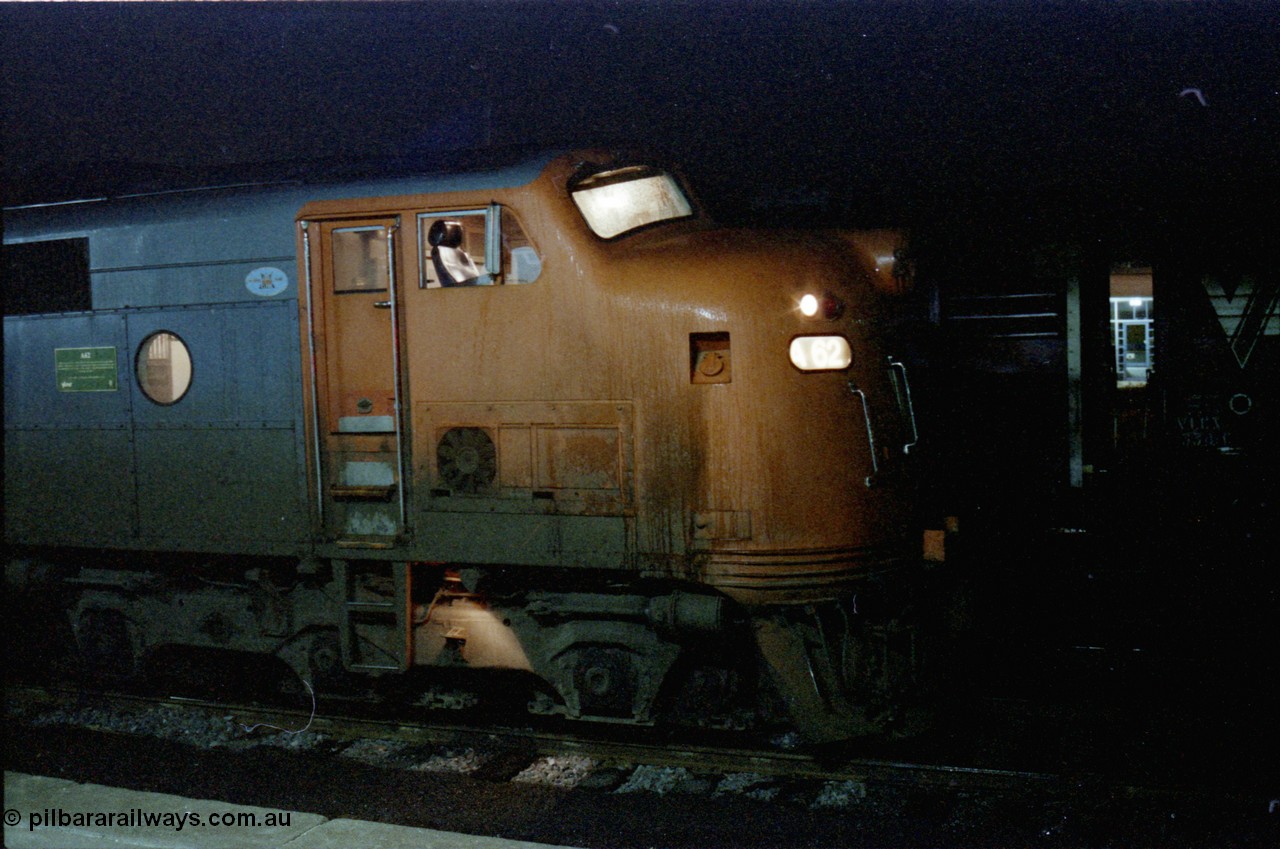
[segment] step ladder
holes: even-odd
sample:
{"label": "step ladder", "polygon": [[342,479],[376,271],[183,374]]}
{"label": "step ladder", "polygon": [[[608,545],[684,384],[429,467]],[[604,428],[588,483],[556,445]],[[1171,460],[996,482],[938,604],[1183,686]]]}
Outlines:
{"label": "step ladder", "polygon": [[378,675],[407,671],[412,662],[411,573],[407,563],[374,561],[353,562],[337,560],[333,562],[334,577],[342,594],[342,621],[340,625],[340,641],[344,667],[349,670]]}

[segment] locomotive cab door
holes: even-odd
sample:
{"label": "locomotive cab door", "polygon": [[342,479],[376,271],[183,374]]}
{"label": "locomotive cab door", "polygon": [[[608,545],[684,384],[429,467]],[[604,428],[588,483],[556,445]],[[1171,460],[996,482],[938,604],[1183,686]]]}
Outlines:
{"label": "locomotive cab door", "polygon": [[406,462],[402,410],[402,376],[396,258],[397,221],[393,219],[366,219],[351,221],[303,223],[305,263],[308,271],[307,316],[313,431],[311,450],[317,516],[323,538],[346,547],[389,548],[404,539],[406,494],[404,488]]}

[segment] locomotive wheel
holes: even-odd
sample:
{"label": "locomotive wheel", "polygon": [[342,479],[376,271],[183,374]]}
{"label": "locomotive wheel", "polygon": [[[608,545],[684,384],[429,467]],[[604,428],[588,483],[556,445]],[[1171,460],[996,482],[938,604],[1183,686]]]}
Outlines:
{"label": "locomotive wheel", "polygon": [[114,610],[96,610],[90,609],[81,614],[76,632],[77,645],[85,670],[92,674],[114,677],[130,677],[136,673],[138,661],[134,648],[129,625],[122,613]]}
{"label": "locomotive wheel", "polygon": [[725,666],[699,666],[686,670],[680,677],[678,689],[673,693],[672,715],[676,722],[701,727],[745,729],[753,725],[759,711],[745,699],[743,674],[739,670]]}
{"label": "locomotive wheel", "polygon": [[589,647],[578,653],[573,671],[573,679],[581,713],[587,716],[629,718],[633,715],[636,692],[636,673],[631,655],[624,650],[599,647]]}

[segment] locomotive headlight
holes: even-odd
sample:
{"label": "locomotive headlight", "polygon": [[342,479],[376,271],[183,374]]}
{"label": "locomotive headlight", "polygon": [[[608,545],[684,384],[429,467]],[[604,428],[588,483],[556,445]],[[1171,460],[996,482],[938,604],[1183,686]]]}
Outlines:
{"label": "locomotive headlight", "polygon": [[791,340],[789,352],[791,363],[802,371],[818,371],[841,370],[847,368],[852,363],[852,351],[848,340],[842,336],[799,336]]}
{"label": "locomotive headlight", "polygon": [[819,315],[828,320],[835,320],[843,314],[845,306],[844,302],[838,297],[830,293],[819,294],[807,293],[800,298],[798,307],[803,316],[814,317]]}

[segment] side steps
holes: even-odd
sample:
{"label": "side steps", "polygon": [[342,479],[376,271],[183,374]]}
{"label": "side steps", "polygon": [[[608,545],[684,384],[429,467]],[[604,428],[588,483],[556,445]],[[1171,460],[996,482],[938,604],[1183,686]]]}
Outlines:
{"label": "side steps", "polygon": [[334,577],[342,591],[343,615],[339,630],[343,664],[346,669],[377,675],[407,671],[412,662],[411,603],[411,572],[407,563],[370,561],[356,563],[338,560],[333,562]]}

